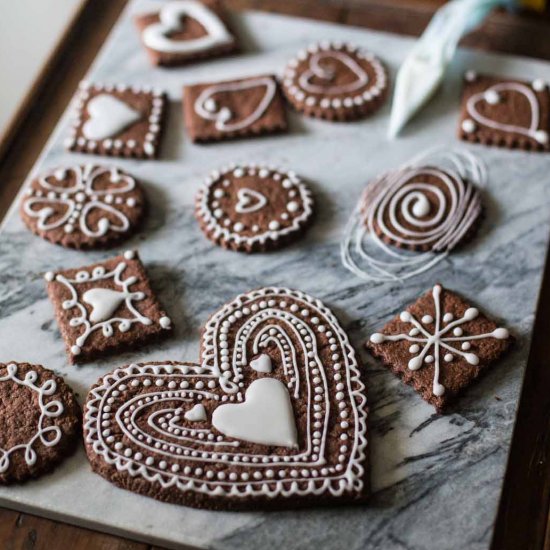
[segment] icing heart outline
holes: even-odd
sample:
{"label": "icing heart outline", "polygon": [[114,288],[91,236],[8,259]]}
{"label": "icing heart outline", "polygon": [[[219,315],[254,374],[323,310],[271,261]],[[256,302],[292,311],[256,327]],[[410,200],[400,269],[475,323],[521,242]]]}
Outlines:
{"label": "icing heart outline", "polygon": [[[235,211],[242,214],[257,211],[263,208],[268,202],[266,197],[261,193],[252,189],[243,187],[237,191],[237,202],[235,206]],[[252,202],[254,200],[257,202]]]}
{"label": "icing heart outline", "polygon": [[[543,130],[539,130],[540,118],[540,110],[537,98],[534,92],[526,84],[511,82],[509,83],[498,83],[491,86],[482,92],[474,94],[467,100],[466,107],[468,113],[474,120],[483,125],[501,131],[512,133],[518,133],[534,139],[540,143],[544,143],[548,141],[548,134]],[[531,121],[529,127],[525,127],[504,123],[500,123],[481,114],[477,109],[477,104],[482,101],[486,101],[487,94],[493,92],[497,94],[502,91],[513,91],[522,94],[528,101],[531,111]]]}
{"label": "icing heart outline", "polygon": [[[223,508],[226,504],[232,509],[274,505],[274,498],[288,506],[302,497],[309,501],[312,496],[354,500],[361,498],[364,487],[366,435],[366,400],[355,353],[345,333],[329,309],[319,301],[299,291],[275,288],[264,288],[239,296],[211,316],[202,333],[201,362],[154,362],[128,365],[103,376],[91,390],[87,398],[84,418],[86,450],[94,468],[109,479],[103,464],[117,474],[117,484],[145,495],[191,506]],[[241,405],[246,392],[262,381],[282,387],[291,401],[298,430],[299,448],[273,446],[268,443],[251,444],[244,440],[226,436],[214,427],[198,430],[179,426],[172,433],[145,419],[160,408],[169,413],[201,402],[212,419],[227,405]],[[275,373],[267,376],[254,372],[248,360],[267,347],[278,357]],[[328,440],[339,442],[341,457],[327,454]],[[319,353],[329,341],[333,341],[330,358]],[[110,406],[109,422],[104,423],[103,405],[108,402]]]}
{"label": "icing heart outline", "polygon": [[[204,51],[213,48],[231,44],[233,42],[233,38],[219,17],[203,3],[196,0],[173,0],[161,8],[159,12],[159,22],[147,26],[142,32],[142,38],[145,45],[153,50],[161,52],[187,54]],[[184,24],[182,20],[185,16],[197,20],[206,31],[206,35],[189,40],[179,41],[171,40],[167,35],[184,29]]]}
{"label": "icing heart outline", "polygon": [[98,141],[109,138],[115,137],[130,126],[142,119],[142,114],[123,101],[108,93],[103,93],[95,96],[88,101],[86,108],[89,117],[84,124],[82,128],[82,132],[85,137],[90,140]]}
{"label": "icing heart outline", "polygon": [[[204,119],[214,121],[216,129],[223,132],[229,132],[243,129],[255,123],[263,116],[270,105],[276,93],[276,82],[270,77],[262,77],[257,79],[247,80],[242,82],[222,83],[211,86],[203,90],[196,99],[194,105],[195,112]],[[227,107],[219,107],[212,98],[215,94],[225,92],[239,92],[259,87],[265,87],[265,92],[262,98],[254,110],[247,116],[239,121],[231,123],[233,112]],[[208,108],[210,102],[212,108]]]}
{"label": "icing heart outline", "polygon": [[101,322],[109,319],[122,303],[129,297],[131,297],[131,293],[123,291],[118,291],[113,289],[100,287],[95,287],[86,291],[82,296],[82,301],[93,307],[88,319],[93,323]]}
{"label": "icing heart outline", "polygon": [[[334,51],[324,51],[316,53],[309,58],[309,67],[300,74],[298,81],[299,86],[304,90],[310,93],[331,95],[344,94],[354,92],[368,84],[369,80],[367,73],[352,57],[342,52]],[[322,66],[321,62],[328,58],[336,59],[343,64],[354,73],[356,80],[344,85],[325,86],[321,86],[311,83],[311,79],[315,77],[324,80],[329,81],[333,80],[333,71]]]}
{"label": "icing heart outline", "polygon": [[199,403],[197,403],[189,410],[184,413],[184,418],[189,421],[193,422],[206,421],[207,417],[206,411],[203,405]]}

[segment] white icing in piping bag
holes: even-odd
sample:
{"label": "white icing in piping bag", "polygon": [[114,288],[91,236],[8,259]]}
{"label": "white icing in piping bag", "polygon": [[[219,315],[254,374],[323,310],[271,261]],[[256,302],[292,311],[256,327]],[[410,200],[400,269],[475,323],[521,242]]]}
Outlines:
{"label": "white icing in piping bag", "polygon": [[453,58],[458,42],[463,35],[479,25],[494,7],[513,4],[510,0],[453,0],[439,9],[422,35],[399,69],[396,79],[388,136],[394,138],[414,115],[430,98],[438,88],[444,76],[447,67]]}

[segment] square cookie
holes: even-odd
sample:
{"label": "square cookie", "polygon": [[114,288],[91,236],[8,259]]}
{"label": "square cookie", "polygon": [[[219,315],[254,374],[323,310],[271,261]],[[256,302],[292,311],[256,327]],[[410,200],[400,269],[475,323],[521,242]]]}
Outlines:
{"label": "square cookie", "polygon": [[162,129],[166,102],[166,97],[164,93],[145,86],[105,85],[82,82],[74,101],[75,113],[70,134],[65,143],[68,150],[105,156],[151,159],[157,157]]}
{"label": "square cookie", "polygon": [[441,413],[448,403],[468,386],[491,364],[502,356],[510,344],[512,339],[507,329],[498,327],[496,323],[481,313],[456,294],[436,284],[432,289],[385,325],[381,332],[372,334],[365,347],[395,374],[414,389]]}
{"label": "square cookie", "polygon": [[149,55],[150,60],[154,65],[167,66],[176,66],[200,59],[222,55],[235,51],[237,47],[236,39],[228,29],[226,19],[226,15],[220,2],[213,0],[186,0],[168,2],[157,12],[140,15],[135,20],[141,35],[141,40]]}
{"label": "square cookie", "polygon": [[465,81],[462,99],[461,115],[458,134],[462,140],[490,145],[528,150],[550,151],[550,93],[548,83],[540,79],[529,82],[505,78],[499,78],[476,74],[473,70],[465,73]]}
{"label": "square cookie", "polygon": [[162,308],[152,290],[143,265],[140,260],[137,252],[130,250],[119,256],[85,267],[45,273],[48,295],[54,306],[56,318],[72,364],[94,360],[100,357],[119,351],[134,349],[168,334],[172,329],[171,321]]}
{"label": "square cookie", "polygon": [[184,96],[183,100],[185,124],[187,130],[193,142],[205,142],[287,131],[287,119],[283,100],[274,76],[257,76],[238,80],[188,86],[184,87]]}

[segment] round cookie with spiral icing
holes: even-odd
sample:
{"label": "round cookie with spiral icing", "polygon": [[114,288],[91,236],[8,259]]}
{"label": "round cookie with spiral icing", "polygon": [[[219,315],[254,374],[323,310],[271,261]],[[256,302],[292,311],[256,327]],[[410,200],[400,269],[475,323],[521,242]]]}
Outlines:
{"label": "round cookie with spiral icing", "polygon": [[37,477],[53,469],[60,461],[74,450],[80,431],[80,409],[72,391],[59,376],[39,365],[11,362],[0,365],[0,484],[9,484]]}
{"label": "round cookie with spiral icing", "polygon": [[212,173],[198,192],[196,199],[196,216],[202,230],[208,238],[224,248],[246,252],[260,252],[279,248],[301,235],[311,221],[313,213],[313,200],[308,186],[294,172],[283,172],[268,167],[252,165],[242,165],[225,168]]}
{"label": "round cookie with spiral icing", "polygon": [[137,180],[118,168],[98,166],[87,164],[55,169],[34,178],[29,184],[20,204],[20,215],[27,227],[34,233],[51,242],[68,248],[85,249],[105,248],[117,244],[135,233],[143,218],[146,210],[145,193]]}
{"label": "round cookie with spiral icing", "polygon": [[381,61],[371,53],[349,44],[333,42],[321,42],[299,52],[286,66],[282,79],[283,90],[290,103],[299,111],[308,116],[335,121],[355,120],[369,115],[380,107],[385,101],[388,90],[388,78],[387,73]]}
{"label": "round cookie with spiral icing", "polygon": [[363,221],[369,232],[376,234],[380,240],[389,245],[408,250],[440,252],[448,251],[467,241],[477,229],[483,208],[479,191],[475,186],[457,174],[453,174],[437,167],[408,167],[387,173],[368,185],[362,200]]}
{"label": "round cookie with spiral icing", "polygon": [[88,393],[84,415],[84,435],[86,451],[93,470],[119,487],[161,500],[187,506],[220,510],[289,508],[364,500],[368,492],[368,437],[366,396],[357,356],[344,330],[332,312],[321,301],[297,290],[269,287],[242,294],[223,306],[208,319],[201,334],[200,359],[195,362],[163,361],[127,365],[101,377]]}

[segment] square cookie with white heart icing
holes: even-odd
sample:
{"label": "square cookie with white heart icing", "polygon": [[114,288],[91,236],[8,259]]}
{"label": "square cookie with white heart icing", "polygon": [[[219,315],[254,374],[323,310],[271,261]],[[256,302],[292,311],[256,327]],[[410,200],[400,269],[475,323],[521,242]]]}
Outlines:
{"label": "square cookie with white heart icing", "polygon": [[166,3],[156,12],[139,15],[135,20],[141,36],[141,40],[153,64],[163,66],[174,66],[209,57],[219,56],[235,51],[237,47],[237,41],[227,26],[227,15],[221,3],[216,0],[175,0]]}
{"label": "square cookie with white heart icing", "polygon": [[131,350],[166,336],[172,331],[172,323],[157,299],[152,289],[144,267],[135,251],[130,250],[121,255],[89,266],[55,272],[46,272],[45,277],[49,297],[53,304],[58,325],[71,363],[79,363],[89,361],[120,351]]}
{"label": "square cookie with white heart icing", "polygon": [[466,71],[464,78],[464,86],[458,134],[462,140],[489,145],[538,151],[550,151],[550,96],[549,83],[541,79],[536,79],[530,82],[509,78],[499,78],[478,74],[473,71]]}
{"label": "square cookie with white heart icing", "polygon": [[185,87],[183,99],[185,124],[187,130],[193,142],[204,142],[243,137],[286,131],[287,121],[284,103],[274,76],[267,75],[236,80],[205,84],[198,84]]}
{"label": "square cookie with white heart icing", "polygon": [[318,300],[302,292],[283,288],[262,288],[239,296],[219,309],[207,322],[202,332],[200,360],[196,363],[173,361],[131,364],[103,376],[89,392],[85,405],[84,424],[86,451],[94,471],[118,486],[160,500],[188,506],[221,510],[266,508],[294,508],[299,506],[362,501],[368,493],[367,416],[365,388],[360,376],[358,360],[345,332],[330,310]]}
{"label": "square cookie with white heart icing", "polygon": [[471,306],[457,294],[437,284],[384,326],[381,331],[371,335],[366,348],[404,382],[414,388],[423,398],[440,412],[483,373],[488,367],[505,353],[512,341],[508,330],[499,326],[476,308]]}
{"label": "square cookie with white heart icing", "polygon": [[147,86],[134,86],[107,84],[93,84],[82,82],[74,100],[74,114],[71,128],[65,143],[68,150],[105,156],[152,159],[158,156],[166,103],[165,93]]}

